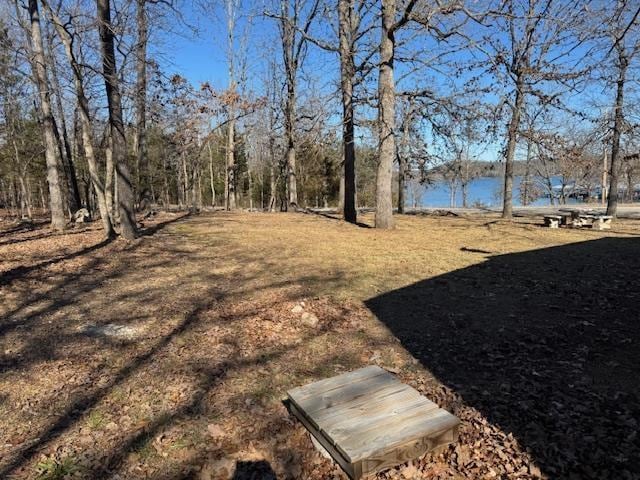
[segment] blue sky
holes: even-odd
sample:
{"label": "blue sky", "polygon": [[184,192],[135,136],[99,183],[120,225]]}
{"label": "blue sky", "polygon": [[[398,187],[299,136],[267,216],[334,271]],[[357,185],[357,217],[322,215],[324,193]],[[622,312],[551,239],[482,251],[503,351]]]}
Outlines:
{"label": "blue sky", "polygon": [[180,8],[184,21],[173,20],[170,31],[155,30],[154,35],[161,42],[157,51],[161,52],[159,56],[161,65],[167,74],[179,73],[195,84],[207,81],[211,82],[218,86],[226,84],[227,80],[223,38],[220,34],[223,27],[219,19],[205,17],[198,6],[194,5],[190,2],[185,2]]}
{"label": "blue sky", "polygon": [[[224,11],[219,1],[206,12],[192,0],[188,0],[179,7],[185,23],[176,20],[170,21],[171,31],[156,33],[160,42],[157,48],[161,52],[160,61],[165,74],[180,73],[196,86],[205,81],[210,82],[215,88],[224,89],[227,84],[226,41],[226,28]],[[246,1],[241,10],[246,12],[250,6],[253,12],[246,55],[248,63],[248,86],[254,92],[262,90],[260,85],[268,58],[281,55],[275,20],[261,15],[265,10],[264,4]],[[304,72],[301,74],[300,91],[302,98],[307,87],[307,77],[324,94],[336,90],[338,63],[337,54],[322,51],[315,46],[310,45]],[[448,75],[446,71],[437,73],[428,70],[399,82],[398,90],[411,89],[417,85],[428,86],[438,92],[446,92],[449,88],[466,80],[471,73],[464,73],[459,76]],[[596,99],[604,107],[610,102],[611,92],[600,87],[573,96],[568,101],[572,106],[585,105]],[[504,139],[498,138],[494,144],[483,150],[482,158],[486,160],[497,160]],[[415,47],[420,48],[425,56],[440,46],[434,42],[421,39]],[[461,63],[470,58],[470,50],[464,49],[454,55]],[[247,25],[247,16],[238,21],[237,36],[241,36]],[[409,67],[397,61],[396,78],[400,78]],[[482,99],[496,102],[501,92],[499,88]],[[481,79],[480,85],[495,85],[495,79],[488,75]],[[319,23],[315,28],[315,32],[327,33],[326,23]],[[575,127],[580,128],[580,122],[575,118]],[[336,108],[334,123],[339,112]],[[501,125],[509,119],[501,119]],[[508,87],[502,92],[509,93]],[[483,30],[487,27],[475,27]],[[240,48],[236,45],[239,54]]]}

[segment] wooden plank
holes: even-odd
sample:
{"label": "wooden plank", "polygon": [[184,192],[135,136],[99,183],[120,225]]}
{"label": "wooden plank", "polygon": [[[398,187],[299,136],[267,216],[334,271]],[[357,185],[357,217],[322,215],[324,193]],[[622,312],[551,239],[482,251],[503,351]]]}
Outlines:
{"label": "wooden plank", "polygon": [[364,459],[370,456],[382,453],[390,448],[394,448],[406,442],[422,438],[438,437],[446,431],[457,427],[459,421],[456,417],[442,409],[435,409],[422,415],[418,413],[404,419],[398,427],[392,431],[376,428],[364,431],[353,432],[352,436],[340,444],[341,450],[346,452],[352,462]]}
{"label": "wooden plank", "polygon": [[457,427],[446,431],[440,436],[433,438],[428,438],[424,437],[406,442],[394,448],[387,450],[383,453],[379,454],[373,454],[360,462],[362,473],[368,475],[406,462],[413,459],[418,458],[428,452],[444,446],[457,440]]}
{"label": "wooden plank", "polygon": [[350,478],[355,479],[361,477],[355,473],[353,465],[335,448],[331,442],[327,441],[326,437],[316,430],[314,426],[310,423],[308,418],[293,404],[289,404],[288,408],[322,446],[340,466]]}
{"label": "wooden plank", "polygon": [[305,409],[306,413],[311,415],[322,410],[333,409],[345,404],[367,397],[371,398],[377,392],[385,389],[390,386],[395,386],[398,388],[407,388],[402,383],[385,375],[380,375],[375,377],[371,377],[350,385],[344,385],[340,387],[312,398],[308,398],[300,401],[297,398],[295,402]]}
{"label": "wooden plank", "polygon": [[295,399],[299,402],[303,401],[308,398],[327,392],[345,385],[352,384],[366,379],[372,377],[385,374],[388,375],[390,374],[378,366],[369,366],[364,368],[319,381],[300,387],[295,388],[287,392],[288,396]]}
{"label": "wooden plank", "polygon": [[[314,419],[319,426],[324,430],[344,421],[345,418],[360,416],[365,414],[369,411],[371,402],[371,397],[362,397],[346,404],[314,414]],[[396,385],[391,385],[376,393],[376,399],[385,399],[390,402],[397,403],[403,402],[410,397],[410,392],[407,392],[405,388],[400,388]]]}
{"label": "wooden plank", "polygon": [[322,430],[334,443],[339,450],[352,462],[360,460],[364,457],[359,452],[360,445],[375,441],[382,431],[386,438],[396,437],[405,438],[404,432],[396,430],[396,425],[404,424],[405,418],[410,417],[414,421],[430,414],[434,415],[439,410],[437,405],[425,411],[425,403],[415,403],[405,407],[403,411],[397,412],[382,411],[368,422],[361,419],[335,426],[326,431]]}
{"label": "wooden plank", "polygon": [[360,441],[367,442],[368,438],[375,435],[379,432],[383,432],[387,434],[395,432],[398,428],[405,424],[407,419],[423,418],[429,416],[438,411],[437,405],[430,403],[424,403],[414,399],[413,403],[404,405],[399,411],[395,412],[386,409],[381,411],[379,410],[370,417],[365,419],[359,418],[350,419],[324,432],[338,442],[342,443],[345,447],[350,448],[354,439]]}
{"label": "wooden plank", "polygon": [[421,396],[416,391],[407,391],[400,403],[392,403],[385,400],[387,399],[373,399],[370,404],[362,415],[346,417],[340,423],[334,422],[333,426],[321,426],[325,432],[337,441],[341,441],[345,439],[345,432],[349,436],[355,432],[379,428],[386,428],[395,429],[398,422],[409,416],[413,415],[416,412],[427,412],[438,409],[437,405]]}

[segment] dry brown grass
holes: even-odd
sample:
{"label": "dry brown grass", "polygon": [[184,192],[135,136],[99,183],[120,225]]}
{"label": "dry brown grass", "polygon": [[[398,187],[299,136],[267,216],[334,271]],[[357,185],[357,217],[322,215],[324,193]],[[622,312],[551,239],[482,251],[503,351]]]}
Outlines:
{"label": "dry brown grass", "polygon": [[[565,229],[552,230],[540,227],[540,219],[517,219],[513,222],[503,222],[496,216],[473,216],[464,218],[429,216],[398,216],[396,229],[390,232],[358,227],[320,216],[308,215],[246,214],[222,216],[219,222],[195,219],[175,227],[177,231],[189,238],[214,248],[227,243],[260,257],[259,268],[268,265],[266,283],[272,282],[272,275],[309,288],[311,294],[363,300],[384,292],[481,262],[488,256],[531,250],[600,238],[604,236],[636,234],[640,232],[640,221],[620,221],[612,232]],[[373,224],[373,215],[369,214],[360,219],[367,225]],[[243,268],[251,268],[251,264],[243,263]]]}
{"label": "dry brown grass", "polygon": [[[398,372],[403,378],[465,419],[477,414],[419,364],[361,302],[416,282],[481,263],[492,256],[612,236],[638,235],[638,222],[620,222],[613,232],[543,229],[526,219],[506,224],[493,217],[401,217],[394,232],[362,228],[319,216],[296,214],[217,213],[181,219],[165,217],[159,230],[132,243],[102,244],[96,228],[53,237],[43,228],[10,232],[10,225],[3,225],[0,253],[0,478],[61,478],[65,472],[74,478],[225,478],[238,462],[253,462],[255,472],[270,468],[278,478],[341,478],[339,470],[316,454],[302,428],[290,420],[279,401],[288,388],[374,362]],[[521,478],[539,478],[534,459],[497,426],[488,427],[467,421],[468,434],[514,443],[514,462],[524,468]],[[457,467],[450,454],[421,461],[420,468],[441,468],[429,474],[446,478],[476,475]],[[86,326],[118,324],[133,328],[131,339],[88,335]],[[290,309],[300,301],[320,318],[320,329],[306,328]],[[477,456],[477,479],[502,470],[500,458]],[[405,478],[396,470],[384,474],[388,478]]]}

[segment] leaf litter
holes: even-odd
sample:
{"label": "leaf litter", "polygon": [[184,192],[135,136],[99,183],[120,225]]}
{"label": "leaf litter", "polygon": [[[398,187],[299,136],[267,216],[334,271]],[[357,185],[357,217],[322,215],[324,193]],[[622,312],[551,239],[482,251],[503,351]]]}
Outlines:
{"label": "leaf litter", "polygon": [[[103,245],[96,226],[62,235],[44,235],[42,229],[5,235],[0,247],[2,337],[0,341],[0,476],[29,479],[48,472],[62,472],[63,478],[179,478],[346,479],[340,469],[314,448],[307,431],[288,414],[281,401],[287,389],[373,363],[383,366],[462,420],[458,443],[378,475],[380,479],[607,478],[615,467],[618,478],[637,478],[637,470],[616,467],[638,455],[638,403],[635,397],[621,393],[612,420],[597,424],[592,432],[579,432],[602,462],[586,465],[555,441],[545,446],[545,465],[539,466],[539,446],[533,449],[487,414],[481,401],[468,404],[466,397],[501,403],[489,390],[463,394],[450,382],[444,384],[425,367],[429,342],[416,339],[416,347],[403,343],[361,303],[375,290],[388,291],[421,279],[483,262],[485,256],[461,250],[462,245],[503,253],[594,238],[593,232],[535,232],[529,224],[495,225],[487,230],[481,220],[420,218],[400,222],[397,234],[369,232],[326,220],[288,215],[217,214],[187,218],[163,215],[156,219],[158,230],[131,243],[117,241]],[[570,425],[571,411],[589,410],[600,404],[599,394],[578,385],[574,394],[546,409],[553,429]],[[525,375],[531,397],[522,399],[524,409],[541,408],[549,364]],[[514,352],[486,349],[486,368],[500,367]],[[548,347],[531,337],[514,346],[540,358]],[[590,351],[576,352],[565,366],[582,371],[587,363]],[[600,338],[610,346],[634,337],[618,339],[615,327]],[[593,328],[589,311],[576,314],[579,328]],[[414,232],[422,228],[440,233],[419,243]],[[529,439],[550,426],[531,421]],[[597,444],[604,436],[615,436],[618,448]],[[451,330],[463,328],[464,320],[451,316]],[[451,361],[463,361],[464,350],[451,350]],[[311,251],[302,249],[315,239],[319,245]],[[638,231],[638,224],[628,223],[624,229]],[[532,283],[530,291],[546,286]],[[498,386],[508,394],[511,385]],[[457,288],[445,281],[440,287]]]}

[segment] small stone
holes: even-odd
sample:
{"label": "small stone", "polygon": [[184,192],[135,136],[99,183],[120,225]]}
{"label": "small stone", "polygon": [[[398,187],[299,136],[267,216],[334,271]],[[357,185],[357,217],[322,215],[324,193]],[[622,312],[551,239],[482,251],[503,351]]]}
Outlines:
{"label": "small stone", "polygon": [[208,424],[207,429],[209,434],[212,438],[216,438],[224,436],[224,431],[219,425],[213,424]]}
{"label": "small stone", "polygon": [[318,318],[315,314],[308,312],[304,312],[301,317],[301,320],[303,324],[307,326],[312,328],[316,328],[317,327],[319,323],[319,319]]}
{"label": "small stone", "polygon": [[105,428],[110,431],[113,431],[118,430],[119,427],[118,426],[115,422],[110,422],[106,424]]}
{"label": "small stone", "polygon": [[302,305],[301,304],[297,304],[292,308],[291,312],[295,314],[302,313],[304,309]]}
{"label": "small stone", "polygon": [[91,219],[89,212],[86,208],[82,208],[75,212],[73,216],[75,224],[76,223],[85,223],[90,221]]}

